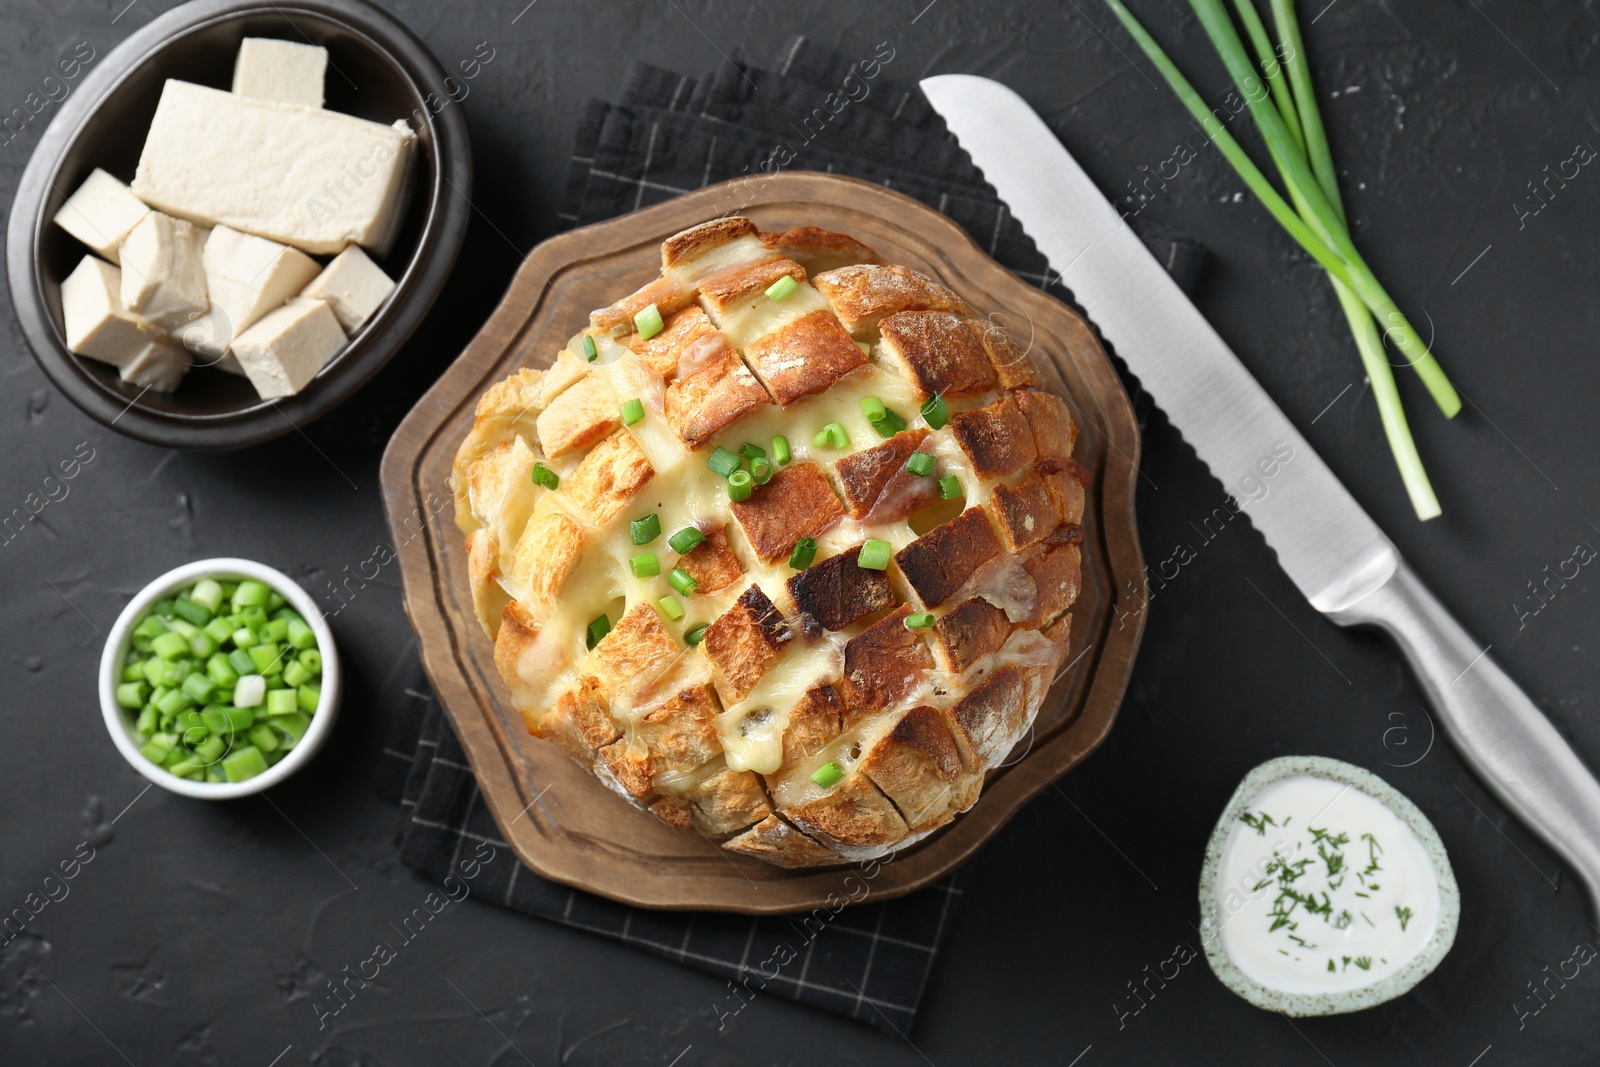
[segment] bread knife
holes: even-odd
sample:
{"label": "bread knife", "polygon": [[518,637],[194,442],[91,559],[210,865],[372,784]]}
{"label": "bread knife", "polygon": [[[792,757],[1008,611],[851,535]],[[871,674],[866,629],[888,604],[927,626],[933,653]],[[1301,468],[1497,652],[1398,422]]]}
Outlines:
{"label": "bread knife", "polygon": [[1243,509],[1311,605],[1340,626],[1367,625],[1386,631],[1411,665],[1455,748],[1499,800],[1577,872],[1600,911],[1600,784],[1547,718],[1425,587],[1388,539],[1155,259],[1039,116],[1012,90],[993,80],[971,75],[941,75],[920,82],[932,105],[1120,357]]}

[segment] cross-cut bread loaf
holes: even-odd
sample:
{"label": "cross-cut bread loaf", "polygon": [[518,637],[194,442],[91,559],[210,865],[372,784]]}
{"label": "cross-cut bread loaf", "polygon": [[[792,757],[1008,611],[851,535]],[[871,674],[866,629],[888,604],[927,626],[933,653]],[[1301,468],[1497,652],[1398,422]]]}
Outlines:
{"label": "cross-cut bread loaf", "polygon": [[[684,231],[664,243],[662,276],[608,308],[599,309],[546,370],[522,369],[485,392],[455,464],[454,484],[475,604],[517,708],[533,734],[553,741],[626,799],[729,849],[790,867],[869,859],[924,837],[973,805],[987,771],[1001,764],[1027,732],[1068,651],[1069,613],[1079,590],[1085,470],[1072,459],[1076,429],[1065,401],[1042,389],[1033,363],[1001,332],[940,283],[906,267],[887,265],[852,237],[809,228],[767,235],[745,218],[725,218]],[[707,459],[752,444],[763,451],[771,474],[740,501]],[[893,559],[884,570],[862,566],[867,541],[888,542]],[[702,537],[680,555],[668,540],[689,527]],[[650,554],[659,572],[638,578],[630,558]],[[906,422],[869,420],[870,397]],[[808,567],[794,555],[804,538],[816,544]],[[668,581],[678,570],[694,582],[687,596]],[[816,434],[837,422],[849,443]],[[636,399],[644,416],[628,424],[623,409]],[[742,468],[767,475],[749,447]],[[777,436],[787,439],[790,461],[778,463]]]}

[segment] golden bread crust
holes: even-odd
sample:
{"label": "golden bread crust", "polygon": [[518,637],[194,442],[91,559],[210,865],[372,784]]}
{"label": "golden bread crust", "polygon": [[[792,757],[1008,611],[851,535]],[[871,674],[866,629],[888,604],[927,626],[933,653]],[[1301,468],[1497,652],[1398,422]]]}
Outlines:
{"label": "golden bread crust", "polygon": [[695,345],[700,348],[693,371],[685,371],[680,364],[677,374],[665,388],[665,419],[687,449],[696,449],[708,442],[726,426],[771,402],[770,396],[719,332],[703,336]]}
{"label": "golden bread crust", "polygon": [[746,350],[746,360],[778,405],[787,406],[805,397],[826,391],[842,376],[867,365],[867,357],[830,311],[818,309],[751,343]]}
{"label": "golden bread crust", "polygon": [[646,455],[629,432],[619,431],[597,444],[563,482],[562,488],[595,526],[605,526],[624,510],[637,492],[650,480],[654,471]]}
{"label": "golden bread crust", "polygon": [[729,609],[705,630],[702,647],[713,668],[713,676],[717,694],[725,705],[737,703],[744,698],[779,657],[782,646],[793,638],[786,620],[758,586],[752,584]]}
{"label": "golden bread crust", "polygon": [[859,264],[840,268],[817,275],[812,282],[828,299],[844,327],[859,340],[866,340],[865,334],[874,329],[885,315],[907,311],[941,310],[971,314],[970,309],[951,291],[920,272],[898,265]]}
{"label": "golden bread crust", "polygon": [[897,600],[886,572],[863,569],[858,564],[861,546],[857,545],[840,554],[814,564],[790,578],[787,585],[791,598],[806,621],[831,631],[841,630],[862,617],[891,606]]}
{"label": "golden bread crust", "polygon": [[[984,319],[938,280],[879,258],[856,238],[807,226],[765,235],[747,218],[720,218],[673,236],[662,245],[662,275],[595,313],[546,369],[520,368],[486,390],[455,456],[452,479],[475,610],[494,645],[495,662],[530,733],[549,740],[633,805],[732,852],[791,868],[880,857],[946,825],[977,801],[985,776],[1016,757],[1067,654],[1073,607],[1082,581],[1087,470],[1073,459],[1077,429],[1069,403],[1041,389],[1038,371],[996,318]],[[932,396],[944,398],[947,420],[922,414]],[[654,303],[663,327],[647,338],[654,317],[635,318]],[[905,423],[870,420],[879,403]]]}
{"label": "golden bread crust", "polygon": [[821,468],[811,463],[795,463],[776,472],[762,491],[745,501],[732,503],[731,509],[754,553],[763,562],[772,563],[787,559],[801,537],[815,537],[834,524],[845,512]]}
{"label": "golden bread crust", "polygon": [[886,316],[880,323],[883,352],[897,363],[904,373],[917,387],[919,400],[938,394],[950,398],[981,394],[994,388],[994,372],[970,320],[947,311],[909,311]]}
{"label": "golden bread crust", "polygon": [[939,501],[938,484],[935,479],[917,476],[905,467],[912,452],[917,451],[930,434],[925,428],[912,428],[898,433],[882,444],[862,450],[837,460],[835,467],[846,509],[852,518],[891,522],[905,517]]}

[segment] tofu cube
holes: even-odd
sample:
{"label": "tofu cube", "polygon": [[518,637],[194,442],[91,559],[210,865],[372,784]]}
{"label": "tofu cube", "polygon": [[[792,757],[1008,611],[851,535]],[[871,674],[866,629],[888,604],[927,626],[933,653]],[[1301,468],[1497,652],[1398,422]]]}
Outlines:
{"label": "tofu cube", "polygon": [[153,339],[138,318],[125,310],[120,297],[120,272],[117,268],[93,256],[85,256],[74,271],[61,283],[61,298],[67,345],[71,352],[122,368],[137,357]]}
{"label": "tofu cube", "polygon": [[135,195],[163,212],[208,224],[221,224],[318,254],[336,254],[352,242],[384,252],[399,229],[407,171],[416,136],[402,121],[390,126],[324,110],[260,100],[177,80],[167,80],[148,132],[132,186]]}
{"label": "tofu cube", "polygon": [[268,399],[297,394],[345,344],[346,338],[328,305],[324,301],[296,299],[267,315],[235,339],[231,351],[262,398]]}
{"label": "tofu cube", "polygon": [[189,359],[182,348],[165,339],[159,339],[150,343],[121,370],[121,379],[126,383],[169,394],[176,390],[190,365]]}
{"label": "tofu cube", "polygon": [[119,247],[130,231],[150,213],[150,208],[133,195],[126,185],[102,169],[96,168],[55,214],[54,222],[112,264],[119,263]]}
{"label": "tofu cube", "polygon": [[244,38],[236,59],[232,85],[232,93],[251,98],[322,108],[324,101],[325,74],[328,63],[328,51],[322,47],[271,38]]}
{"label": "tofu cube", "polygon": [[327,302],[346,333],[352,335],[367,321],[395,288],[395,283],[367,255],[358,245],[351,245],[332,260],[325,269],[306,286],[300,295],[308,298],[321,299]]}
{"label": "tofu cube", "polygon": [[181,331],[180,338],[186,348],[217,360],[225,355],[234,338],[296,294],[317,275],[319,264],[304,253],[282,244],[217,225],[206,240],[202,258],[210,310]]}
{"label": "tofu cube", "polygon": [[202,256],[205,233],[192,223],[158,212],[152,212],[128,234],[121,248],[121,296],[124,307],[167,333],[176,333],[192,320],[205,313],[209,306]]}

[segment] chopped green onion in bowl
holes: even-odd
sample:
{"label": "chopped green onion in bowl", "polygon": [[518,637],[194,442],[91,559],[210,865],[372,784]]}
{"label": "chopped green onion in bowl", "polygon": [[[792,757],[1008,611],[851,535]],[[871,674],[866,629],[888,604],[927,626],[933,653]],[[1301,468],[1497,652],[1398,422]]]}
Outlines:
{"label": "chopped green onion in bowl", "polygon": [[[180,685],[147,690],[143,681],[119,684],[116,691],[117,704],[135,715],[134,727],[141,756],[179,778],[194,782],[237,783],[261,774],[286,757],[304,736],[304,728],[288,729],[279,716],[301,716],[302,689],[310,695],[313,709],[320,700],[322,665],[314,633],[301,614],[286,605],[269,614],[259,632],[244,624],[244,612],[270,603],[272,589],[258,581],[220,582],[208,577],[153,605],[134,628],[135,639],[125,658],[123,676],[146,675],[161,663],[163,680],[182,673]],[[185,638],[176,625],[180,619],[192,626],[224,619],[227,632],[220,640],[199,629]],[[228,656],[243,649],[250,658],[252,673],[238,674]],[[138,635],[159,627],[167,628],[141,651]],[[296,644],[254,638],[286,638],[294,632]],[[249,647],[239,649],[234,637],[243,636]]]}
{"label": "chopped green onion in bowl", "polygon": [[315,601],[287,575],[247,560],[218,559],[194,562],[165,574],[136,594],[114,624],[101,659],[100,684],[103,715],[117,748],[141,774],[170,791],[205,799],[221,799],[264,791],[308,762],[327,737],[338,709],[339,671],[331,633]]}

